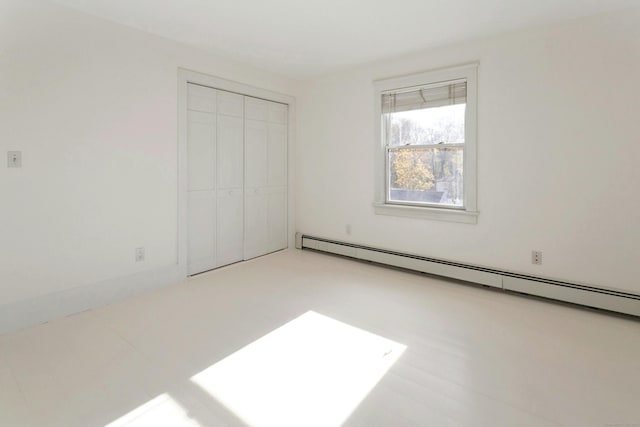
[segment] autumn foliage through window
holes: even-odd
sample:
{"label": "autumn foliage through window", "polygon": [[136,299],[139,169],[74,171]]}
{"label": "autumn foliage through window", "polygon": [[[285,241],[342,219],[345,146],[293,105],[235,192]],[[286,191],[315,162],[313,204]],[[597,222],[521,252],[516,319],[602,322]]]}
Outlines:
{"label": "autumn foliage through window", "polygon": [[382,94],[382,108],[387,154],[387,202],[432,205],[457,208],[463,206],[463,167],[465,132],[466,81],[454,81],[408,90]]}

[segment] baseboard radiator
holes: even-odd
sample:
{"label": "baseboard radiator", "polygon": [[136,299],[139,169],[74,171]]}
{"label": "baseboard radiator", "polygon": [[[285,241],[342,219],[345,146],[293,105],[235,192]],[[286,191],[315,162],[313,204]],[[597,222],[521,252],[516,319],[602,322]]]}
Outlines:
{"label": "baseboard radiator", "polygon": [[352,258],[455,279],[518,293],[526,294],[640,317],[640,295],[632,293],[555,280],[442,260],[332,240],[296,233],[296,247],[302,249],[306,248]]}

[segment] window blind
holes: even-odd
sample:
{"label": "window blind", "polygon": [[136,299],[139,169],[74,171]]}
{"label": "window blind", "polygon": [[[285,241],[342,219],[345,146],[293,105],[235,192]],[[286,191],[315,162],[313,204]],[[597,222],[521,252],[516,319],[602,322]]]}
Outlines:
{"label": "window blind", "polygon": [[382,93],[382,113],[391,113],[459,104],[466,104],[467,88],[466,80],[459,81],[444,82],[438,84],[387,93]]}

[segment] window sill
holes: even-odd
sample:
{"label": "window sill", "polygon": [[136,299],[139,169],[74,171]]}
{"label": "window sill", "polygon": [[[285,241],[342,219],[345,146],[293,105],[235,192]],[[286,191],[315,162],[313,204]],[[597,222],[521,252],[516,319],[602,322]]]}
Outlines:
{"label": "window sill", "polygon": [[373,203],[375,214],[422,219],[428,219],[469,224],[477,224],[478,211],[457,210],[426,207],[410,206],[379,203]]}

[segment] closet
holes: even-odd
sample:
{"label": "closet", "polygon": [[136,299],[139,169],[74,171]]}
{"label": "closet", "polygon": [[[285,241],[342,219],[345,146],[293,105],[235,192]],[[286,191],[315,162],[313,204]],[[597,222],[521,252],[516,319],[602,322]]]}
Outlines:
{"label": "closet", "polygon": [[188,274],[194,274],[287,248],[287,105],[188,83],[187,112],[188,131],[187,136],[187,204]]}

